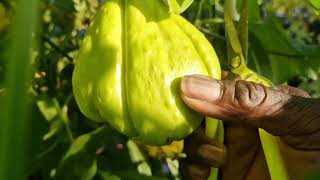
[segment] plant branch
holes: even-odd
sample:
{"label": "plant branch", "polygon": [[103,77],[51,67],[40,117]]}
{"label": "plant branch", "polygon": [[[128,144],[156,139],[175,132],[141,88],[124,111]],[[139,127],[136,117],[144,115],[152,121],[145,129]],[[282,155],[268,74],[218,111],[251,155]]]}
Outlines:
{"label": "plant branch", "polygon": [[248,0],[243,0],[242,3],[242,10],[239,22],[239,28],[238,26],[239,31],[239,35],[238,33],[239,38],[242,48],[244,58],[247,60],[248,50]]}
{"label": "plant branch", "polygon": [[73,58],[71,57],[57,45],[52,41],[49,39],[51,38],[49,38],[44,35],[40,36],[42,37],[42,39],[46,42],[53,48],[58,52],[68,59],[68,60],[73,61]]}

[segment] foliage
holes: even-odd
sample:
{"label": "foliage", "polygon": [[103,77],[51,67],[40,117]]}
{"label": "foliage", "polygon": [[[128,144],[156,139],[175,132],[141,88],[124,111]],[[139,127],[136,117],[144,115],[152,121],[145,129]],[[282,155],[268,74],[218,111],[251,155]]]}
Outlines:
{"label": "foliage", "polygon": [[[27,86],[24,84],[29,83],[31,65],[29,63],[33,55],[31,50],[35,47],[35,37],[31,35],[37,27],[38,11],[31,11],[33,7],[37,7],[37,0],[32,0],[28,2],[24,1],[16,1],[16,15],[11,26],[10,37],[10,41],[4,49],[6,49],[7,54],[4,54],[8,61],[6,65],[8,69],[6,73],[7,77],[6,84],[5,96],[0,97],[1,124],[0,129],[0,147],[1,151],[0,156],[0,179],[17,179],[23,176],[24,172],[24,169],[22,165],[25,165],[28,157],[24,154],[29,153],[28,149],[24,149],[28,144],[27,138],[29,134],[29,130],[30,124],[28,116]],[[5,19],[6,23],[2,23],[2,28],[6,28],[8,25],[8,14],[2,5],[2,15]],[[11,169],[12,167],[16,167],[14,172]],[[25,29],[22,32],[21,29]]]}
{"label": "foliage", "polygon": [[186,10],[192,3],[195,0],[162,0],[169,6],[169,10],[170,12],[179,14]]}
{"label": "foliage", "polygon": [[[87,27],[104,0],[41,0],[39,10],[41,14],[41,23],[40,30],[33,33],[39,41],[38,48],[33,50],[32,57],[32,78],[31,82],[21,83],[28,92],[29,99],[25,101],[29,104],[31,131],[27,149],[28,159],[25,174],[30,179],[169,179],[178,178],[177,168],[178,164],[176,160],[168,158],[154,158],[150,157],[134,143],[107,126],[89,121],[79,111],[72,94],[71,78],[78,49]],[[302,87],[316,97],[320,97],[320,84],[319,80],[320,64],[320,53],[319,49],[320,35],[320,19],[316,12],[309,4],[299,0],[275,0],[271,3],[267,1],[254,1],[249,7],[249,25],[248,66],[272,80],[277,84],[284,83]],[[225,70],[229,68],[226,56],[226,40],[224,34],[223,5],[221,1],[215,0],[195,0],[191,6],[182,14],[192,22],[204,33],[214,46]],[[13,73],[20,77],[24,69],[20,67],[9,73],[9,59],[12,60],[7,52],[8,45],[12,37],[9,32],[14,29],[13,14],[19,7],[18,1],[0,0],[0,98],[9,90],[4,84],[6,78]],[[19,115],[18,108],[24,103],[22,98],[14,101],[11,113]],[[13,136],[24,137],[17,130]],[[19,26],[19,32],[24,32],[26,27]],[[29,17],[25,14],[25,22],[31,22]],[[10,134],[0,136],[10,139]],[[0,105],[5,106],[4,102],[1,98]],[[236,13],[233,18],[238,18]]]}
{"label": "foliage", "polygon": [[[276,16],[280,21],[285,31],[282,31],[282,34],[286,34],[295,40],[292,44],[298,44],[298,46],[312,46],[320,43],[320,36],[319,25],[320,27],[319,9],[317,9],[317,5],[319,1],[310,0],[309,4],[304,1],[294,0],[290,1],[286,0],[277,0],[270,3],[266,4],[266,7],[274,11]],[[315,88],[320,86],[319,80],[319,69],[316,65],[312,68],[308,68],[304,62],[299,62],[295,61],[296,68],[290,67],[292,69],[289,71],[305,71],[301,75],[299,72],[296,76],[292,76],[287,78],[289,84],[302,88],[314,97],[319,97],[319,88]],[[317,58],[313,58],[309,56],[305,57],[293,57],[289,59],[299,60],[300,59],[305,59],[309,62],[312,61],[317,64]],[[300,50],[304,51],[304,47]],[[282,66],[277,66],[280,68]]]}

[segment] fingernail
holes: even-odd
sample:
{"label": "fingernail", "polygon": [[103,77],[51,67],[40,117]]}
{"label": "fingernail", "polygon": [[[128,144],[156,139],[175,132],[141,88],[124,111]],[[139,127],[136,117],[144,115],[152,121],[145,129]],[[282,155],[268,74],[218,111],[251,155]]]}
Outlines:
{"label": "fingernail", "polygon": [[194,76],[206,79],[211,80],[212,78],[211,77],[199,74],[195,74],[191,76]]}
{"label": "fingernail", "polygon": [[189,98],[205,101],[210,102],[216,101],[219,98],[221,85],[220,84],[217,80],[211,79],[207,77],[203,77],[198,75],[190,75],[182,78],[181,85],[181,90],[182,96],[185,96]]}

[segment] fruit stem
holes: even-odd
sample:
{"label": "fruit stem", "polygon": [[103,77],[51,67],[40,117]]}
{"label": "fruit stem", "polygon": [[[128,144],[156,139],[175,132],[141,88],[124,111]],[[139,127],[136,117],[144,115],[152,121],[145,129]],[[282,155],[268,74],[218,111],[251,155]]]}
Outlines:
{"label": "fruit stem", "polygon": [[[235,10],[232,6],[234,6],[233,0],[225,0],[225,9],[224,15],[226,31],[227,41],[228,58],[229,60],[231,71],[235,74],[240,75],[241,79],[257,83],[260,83],[266,86],[271,87],[273,86],[271,82],[265,78],[257,74],[246,66],[246,59],[244,56],[242,48],[246,48],[247,47],[242,47],[239,39],[235,25],[231,16]],[[272,180],[287,180],[288,176],[285,167],[278,145],[279,138],[275,137],[263,130],[259,128],[259,133],[264,153],[267,163],[270,175]],[[243,11],[244,13],[248,13],[248,11]],[[242,22],[246,20],[242,20]],[[248,17],[247,15],[244,16]]]}

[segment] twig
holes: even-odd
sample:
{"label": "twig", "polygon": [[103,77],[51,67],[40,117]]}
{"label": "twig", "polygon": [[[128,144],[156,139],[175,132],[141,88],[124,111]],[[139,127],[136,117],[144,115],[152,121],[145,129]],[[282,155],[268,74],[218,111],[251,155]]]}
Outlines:
{"label": "twig", "polygon": [[44,35],[41,36],[44,41],[46,42],[53,48],[69,60],[72,61],[73,61],[73,58],[71,57],[57,45],[52,41],[49,39],[51,38],[49,38]]}

